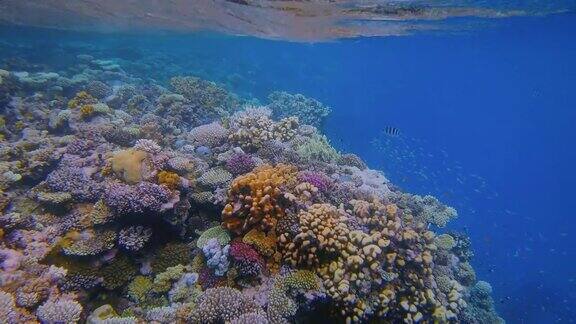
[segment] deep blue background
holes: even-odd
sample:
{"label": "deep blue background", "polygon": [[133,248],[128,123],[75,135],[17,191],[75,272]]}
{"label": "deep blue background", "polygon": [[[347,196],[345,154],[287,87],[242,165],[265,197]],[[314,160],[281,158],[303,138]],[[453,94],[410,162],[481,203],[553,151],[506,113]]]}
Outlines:
{"label": "deep blue background", "polygon": [[[390,179],[411,192],[436,195],[459,209],[460,217],[450,228],[468,231],[477,254],[473,262],[479,278],[493,283],[498,311],[510,323],[574,322],[576,317],[575,271],[576,171],[576,14],[498,20],[487,28],[463,34],[444,33],[385,38],[369,38],[312,44],[292,43],[213,35],[93,35],[33,30],[25,32],[2,28],[0,40],[8,42],[41,41],[42,51],[29,50],[31,58],[66,63],[65,53],[77,54],[61,47],[83,47],[82,51],[111,57],[119,55],[132,60],[163,54],[158,59],[172,68],[143,68],[144,72],[162,79],[162,73],[194,74],[225,83],[235,91],[263,99],[272,90],[299,92],[316,98],[334,108],[325,129],[336,147],[359,154],[374,168],[382,168]],[[388,125],[399,127],[401,135],[395,138],[382,136],[382,128]],[[380,149],[373,144],[374,139],[388,143]]]}

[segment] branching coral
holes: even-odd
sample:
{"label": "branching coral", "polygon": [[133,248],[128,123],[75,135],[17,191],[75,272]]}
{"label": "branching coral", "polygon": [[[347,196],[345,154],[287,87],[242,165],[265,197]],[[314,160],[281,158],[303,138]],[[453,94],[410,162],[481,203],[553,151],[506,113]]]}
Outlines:
{"label": "branching coral", "polygon": [[175,197],[169,189],[163,186],[147,182],[141,182],[134,186],[127,185],[119,183],[112,183],[108,185],[103,198],[107,205],[118,214],[122,214],[150,212],[160,212],[172,208],[175,201]]}
{"label": "branching coral", "polygon": [[45,303],[38,307],[37,314],[38,318],[44,323],[56,324],[57,323],[75,323],[79,321],[81,313],[83,308],[79,303],[75,301],[63,300],[57,301],[49,301]]}
{"label": "branching coral", "polygon": [[192,314],[191,323],[214,323],[231,321],[246,313],[262,312],[259,306],[252,300],[238,290],[227,287],[221,287],[219,288],[211,288],[202,293],[198,299],[196,307]]}
{"label": "branching coral", "polygon": [[275,167],[267,166],[259,167],[252,172],[234,179],[228,194],[228,202],[222,213],[223,219],[223,226],[229,230],[238,234],[245,233],[254,228],[259,228],[264,231],[268,231],[275,228],[277,221],[284,216],[285,212],[282,203],[282,187],[293,182],[296,174],[296,168],[289,165],[279,165]]}
{"label": "branching coral", "polygon": [[340,158],[340,154],[331,146],[329,141],[326,136],[322,135],[314,135],[314,136],[307,138],[302,142],[296,144],[294,148],[297,153],[302,157],[309,160],[315,160],[328,163],[331,163],[338,160]]}
{"label": "branching coral", "polygon": [[247,173],[253,170],[256,165],[254,160],[249,154],[241,153],[234,153],[226,162],[226,169],[234,175],[239,175]]}
{"label": "branching coral", "polygon": [[125,249],[129,251],[137,251],[143,248],[150,239],[152,235],[152,229],[148,227],[140,226],[131,226],[120,230],[118,237],[118,244]]}
{"label": "branching coral", "polygon": [[320,257],[324,254],[336,253],[344,248],[348,241],[348,236],[349,230],[346,224],[346,216],[341,213],[336,207],[328,204],[316,204],[309,207],[307,211],[301,211],[299,215],[299,228],[300,232],[293,238],[287,233],[280,234],[279,241],[284,250],[283,254],[286,261],[293,266],[301,265],[310,266],[314,266],[318,265]]}
{"label": "branching coral", "polygon": [[297,117],[288,117],[276,122],[270,119],[271,111],[264,107],[249,107],[244,110],[234,114],[231,119],[230,124],[233,131],[229,137],[230,140],[245,149],[250,150],[254,150],[262,147],[265,142],[275,140],[283,142],[291,140],[296,134],[296,130],[299,124]]}
{"label": "branching coral", "polygon": [[312,125],[317,127],[321,126],[324,120],[332,110],[313,98],[308,98],[301,94],[296,94],[294,95],[284,92],[277,91],[270,94],[268,98],[271,102],[268,106],[274,113],[274,117],[281,118],[292,116],[296,116],[305,124]]}
{"label": "branching coral", "polygon": [[209,267],[212,268],[217,276],[222,276],[228,271],[229,263],[228,256],[230,245],[221,246],[218,240],[213,238],[206,242],[206,244],[201,248],[206,258],[206,262]]}
{"label": "branching coral", "polygon": [[177,243],[169,243],[164,246],[157,251],[155,257],[152,262],[151,266],[154,273],[158,273],[163,272],[166,268],[175,266],[180,264],[185,265],[190,263],[192,259],[190,255],[190,248],[187,244]]}

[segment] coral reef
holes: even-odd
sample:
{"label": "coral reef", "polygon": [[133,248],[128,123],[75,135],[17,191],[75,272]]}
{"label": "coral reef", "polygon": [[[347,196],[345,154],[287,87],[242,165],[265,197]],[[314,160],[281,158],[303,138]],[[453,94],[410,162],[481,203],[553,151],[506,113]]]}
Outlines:
{"label": "coral reef", "polygon": [[268,106],[249,105],[259,101],[240,98],[216,83],[189,76],[171,78],[166,71],[164,82],[126,72],[151,69],[116,58],[103,60],[87,55],[78,55],[71,67],[49,72],[48,66],[29,72],[0,71],[0,232],[0,321],[11,323],[220,323],[269,323],[308,322],[321,309],[325,322],[453,323],[498,323],[504,321],[497,315],[488,282],[478,281],[471,262],[473,255],[470,239],[464,234],[451,232],[438,235],[433,233],[457,216],[457,212],[431,196],[418,196],[400,191],[379,171],[371,169],[356,155],[338,152],[322,133],[322,125],[331,109],[313,99],[283,92],[271,93]]}

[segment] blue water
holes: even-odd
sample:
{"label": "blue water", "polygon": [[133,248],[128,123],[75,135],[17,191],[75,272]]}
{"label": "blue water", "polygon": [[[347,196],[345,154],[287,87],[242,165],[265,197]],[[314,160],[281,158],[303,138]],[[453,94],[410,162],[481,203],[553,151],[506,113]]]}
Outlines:
{"label": "blue water", "polygon": [[[450,225],[451,229],[465,230],[471,236],[476,255],[473,262],[479,278],[493,283],[497,311],[510,323],[570,323],[575,321],[576,287],[576,249],[574,244],[576,200],[574,194],[576,155],[573,142],[576,138],[576,14],[562,14],[543,17],[513,18],[495,22],[485,29],[461,33],[422,34],[403,37],[366,38],[314,44],[271,41],[252,38],[215,35],[95,35],[64,32],[4,29],[2,40],[41,48],[29,58],[57,63],[67,56],[89,51],[133,60],[153,56],[173,63],[172,70],[139,70],[161,80],[176,74],[190,74],[225,83],[232,91],[262,99],[273,90],[297,92],[316,98],[334,109],[324,128],[336,147],[362,156],[372,168],[383,169],[391,180],[410,192],[436,195],[459,210],[461,216]],[[390,125],[402,131],[398,138],[389,138],[381,134],[383,128]],[[375,146],[375,141],[388,141],[384,148]]]}

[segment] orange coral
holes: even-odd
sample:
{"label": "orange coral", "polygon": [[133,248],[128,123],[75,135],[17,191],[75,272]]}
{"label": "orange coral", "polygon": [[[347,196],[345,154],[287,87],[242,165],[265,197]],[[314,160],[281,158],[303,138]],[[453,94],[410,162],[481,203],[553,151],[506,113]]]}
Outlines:
{"label": "orange coral", "polygon": [[243,242],[250,245],[258,251],[262,255],[266,257],[270,257],[274,255],[276,251],[276,235],[272,233],[268,235],[261,231],[257,229],[252,229],[242,238]]}
{"label": "orange coral", "polygon": [[84,119],[86,119],[93,115],[94,111],[94,106],[90,104],[86,104],[81,107],[80,110],[81,117]]}
{"label": "orange coral", "polygon": [[280,164],[275,167],[268,165],[264,165],[245,175],[239,176],[234,180],[228,193],[228,201],[222,213],[223,221],[223,226],[227,229],[239,235],[247,232],[254,228],[258,228],[266,232],[273,230],[276,226],[278,220],[282,218],[285,214],[281,201],[283,197],[281,187],[294,184],[297,170],[294,166],[288,165]]}
{"label": "orange coral", "polygon": [[157,174],[158,182],[158,183],[167,187],[171,189],[175,189],[180,186],[181,180],[178,174],[177,174],[173,172],[165,171],[161,171]]}

